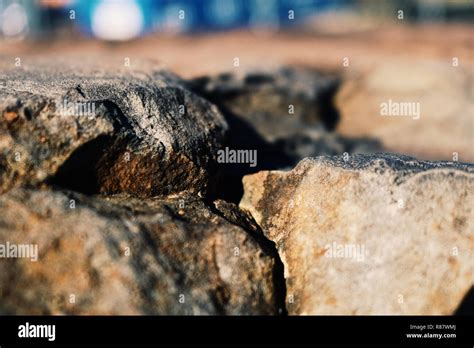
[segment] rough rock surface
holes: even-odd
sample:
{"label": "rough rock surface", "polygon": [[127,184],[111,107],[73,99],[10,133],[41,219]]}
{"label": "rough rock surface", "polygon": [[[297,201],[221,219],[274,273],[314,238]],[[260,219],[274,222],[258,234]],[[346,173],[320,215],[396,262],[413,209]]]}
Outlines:
{"label": "rough rock surface", "polygon": [[36,191],[25,189],[14,189],[0,197],[0,240],[2,244],[37,244],[39,253],[37,262],[24,258],[0,258],[0,314],[166,314],[170,315],[209,314],[257,314],[264,315],[281,313],[284,305],[284,285],[277,282],[282,279],[282,268],[275,256],[274,244],[263,240],[254,221],[232,204],[217,201],[215,208],[209,208],[195,196],[185,194],[159,199],[136,199],[123,194],[106,199],[67,192]]}
{"label": "rough rock surface", "polygon": [[284,265],[287,288],[287,309],[289,314],[453,314],[474,283],[474,165],[450,162],[425,162],[402,156],[380,154],[376,155],[356,155],[345,159],[341,156],[306,159],[290,172],[274,171],[261,172],[244,178],[244,196],[240,205],[250,210],[268,238],[276,243]]}
{"label": "rough rock surface", "polygon": [[95,62],[84,63],[76,61],[56,62],[50,60],[29,62],[20,67],[7,60],[0,62],[0,192],[5,192],[13,187],[54,183],[77,190],[108,193],[128,192],[142,196],[165,194],[187,190],[195,192],[205,191],[210,177],[215,174],[216,151],[220,148],[228,125],[215,106],[187,90],[178,77],[146,62],[146,68],[136,67],[113,68],[106,66],[102,68]]}

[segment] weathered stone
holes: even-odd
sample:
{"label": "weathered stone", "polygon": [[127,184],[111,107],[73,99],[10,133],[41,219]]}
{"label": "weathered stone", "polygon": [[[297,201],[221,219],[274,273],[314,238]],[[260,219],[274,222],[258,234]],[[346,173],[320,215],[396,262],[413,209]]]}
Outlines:
{"label": "weathered stone", "polygon": [[0,313],[5,314],[123,314],[218,315],[222,314],[265,315],[278,314],[284,310],[284,285],[277,282],[283,278],[281,263],[276,257],[276,250],[271,242],[263,242],[257,226],[248,215],[230,203],[216,202],[216,208],[209,208],[198,198],[184,193],[160,199],[136,199],[123,194],[108,198],[90,197],[75,193],[14,189],[0,196],[0,243],[37,245],[39,254],[36,262],[26,258],[0,258]]}
{"label": "weathered stone", "polygon": [[356,155],[345,159],[341,156],[306,159],[290,172],[268,171],[244,177],[244,196],[240,205],[250,210],[268,238],[276,243],[285,268],[287,288],[287,309],[289,314],[453,314],[474,283],[474,165],[451,162],[426,162],[403,156],[380,154],[376,155]]}
{"label": "weathered stone", "polygon": [[337,89],[339,82],[336,76],[323,73],[310,69],[282,67],[278,69],[256,70],[239,70],[235,73],[225,73],[215,76],[198,78],[190,81],[190,88],[211,100],[225,112],[237,116],[252,125],[255,130],[267,141],[272,142],[280,138],[287,138],[296,133],[304,132],[308,127],[323,124],[330,130],[338,122],[338,116],[332,105],[332,98]]}
{"label": "weathered stone", "polygon": [[110,193],[127,192],[142,196],[149,196],[189,190],[193,192],[205,191],[209,180],[216,172],[216,153],[224,138],[227,125],[216,107],[186,89],[180,79],[168,72],[147,63],[134,67],[112,68],[108,66],[102,68],[93,62],[84,63],[75,61],[57,62],[38,60],[21,67],[15,67],[9,62],[0,62],[0,111],[0,192],[5,192],[13,187],[53,183],[84,192],[99,192]]}

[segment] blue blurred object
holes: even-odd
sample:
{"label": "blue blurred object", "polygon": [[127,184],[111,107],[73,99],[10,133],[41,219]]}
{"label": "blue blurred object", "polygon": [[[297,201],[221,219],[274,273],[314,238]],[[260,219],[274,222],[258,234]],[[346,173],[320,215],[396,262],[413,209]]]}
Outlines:
{"label": "blue blurred object", "polygon": [[157,1],[147,0],[77,0],[70,8],[76,11],[76,16],[80,29],[87,34],[93,36],[106,40],[117,41],[123,41],[137,37],[153,29],[153,10],[156,6]]}
{"label": "blue blurred object", "polygon": [[343,7],[351,4],[353,0],[154,0],[77,0],[72,7],[77,10],[77,18],[83,31],[91,35],[108,40],[127,40],[152,31],[181,32],[189,32],[213,30],[223,30],[244,27],[266,27],[275,28],[288,26],[316,13]]}

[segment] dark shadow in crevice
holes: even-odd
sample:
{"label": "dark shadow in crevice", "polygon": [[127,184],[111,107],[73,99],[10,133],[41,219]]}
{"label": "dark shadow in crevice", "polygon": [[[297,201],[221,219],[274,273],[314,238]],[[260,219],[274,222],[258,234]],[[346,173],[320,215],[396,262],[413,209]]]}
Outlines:
{"label": "dark shadow in crevice", "polygon": [[88,142],[75,150],[56,172],[55,176],[49,179],[47,183],[50,185],[90,195],[99,193],[97,174],[97,164],[104,155],[105,151],[109,148],[112,138],[109,136],[102,135],[93,140]]}
{"label": "dark shadow in crevice", "polygon": [[83,144],[71,153],[67,159],[56,172],[55,175],[47,180],[47,184],[64,189],[75,191],[81,193],[90,195],[99,193],[99,185],[97,175],[98,169],[101,159],[106,157],[111,158],[117,149],[118,145],[119,132],[121,132],[124,138],[127,132],[132,132],[133,127],[127,118],[116,104],[108,100],[102,100],[100,101],[90,101],[98,105],[97,110],[97,114],[108,119],[113,124],[114,130],[114,134],[103,134]]}
{"label": "dark shadow in crevice", "polygon": [[243,195],[243,189],[242,178],[246,175],[252,174],[264,170],[276,170],[294,165],[294,160],[285,154],[280,147],[269,143],[258,133],[252,125],[242,118],[234,114],[225,108],[220,108],[229,126],[229,130],[224,148],[226,147],[236,150],[256,150],[257,156],[256,166],[252,167],[249,163],[218,163],[218,173],[211,187],[209,194],[211,198],[215,199],[220,198],[233,203],[238,203]]}
{"label": "dark shadow in crevice", "polygon": [[339,89],[341,82],[342,81],[338,80],[331,84],[325,89],[321,93],[317,100],[319,107],[319,111],[322,122],[327,130],[331,131],[335,129],[340,120],[340,116],[339,112],[335,106],[334,99],[336,94]]}
{"label": "dark shadow in crevice", "polygon": [[461,303],[458,307],[454,313],[454,315],[457,315],[462,316],[467,315],[471,316],[474,315],[474,286],[470,288],[470,289],[464,297]]}
{"label": "dark shadow in crevice", "polygon": [[[229,129],[224,147],[230,147],[228,149],[257,151],[257,162],[256,166],[252,167],[247,163],[234,164],[228,163],[218,163],[219,174],[216,178],[211,188],[210,193],[211,197],[216,198],[220,198],[233,203],[239,203],[243,195],[243,189],[242,178],[247,175],[253,174],[265,170],[280,170],[293,168],[303,157],[288,149],[288,143],[298,138],[297,134],[287,138],[271,143],[265,140],[251,124],[242,117],[236,115],[226,108],[220,105],[220,110],[224,116],[229,126]],[[338,119],[338,115],[337,111],[332,104],[332,98],[323,102],[320,107],[327,113],[333,115],[328,117]],[[308,129],[316,126],[308,124]],[[318,151],[311,155],[318,155]],[[325,149],[321,148],[322,153]],[[301,136],[305,136],[302,132]]]}
{"label": "dark shadow in crevice", "polygon": [[[215,199],[220,198],[233,203],[239,203],[243,195],[242,177],[265,170],[284,170],[293,168],[299,161],[308,156],[301,156],[302,152],[290,149],[292,145],[308,148],[309,144],[298,142],[307,134],[304,132],[330,132],[335,129],[340,119],[340,115],[334,104],[334,97],[340,86],[341,80],[335,77],[327,85],[319,86],[315,92],[314,105],[310,107],[315,113],[310,115],[306,113],[303,119],[295,119],[295,130],[300,126],[300,131],[272,142],[267,141],[245,117],[233,113],[226,105],[244,92],[238,88],[226,88],[207,91],[206,86],[211,81],[211,77],[202,77],[188,81],[188,87],[193,91],[216,105],[220,110],[229,125],[229,130],[226,136],[226,142],[223,148],[227,147],[233,150],[257,150],[257,165],[252,167],[247,163],[218,163],[218,174],[209,191],[209,197]],[[270,84],[274,78],[265,73],[260,74],[255,73],[246,77],[246,85],[257,86],[263,84]],[[321,141],[316,142],[308,137],[314,151],[310,151],[310,156],[326,154],[326,149]],[[232,78],[232,74],[221,74],[215,78],[223,83]]]}

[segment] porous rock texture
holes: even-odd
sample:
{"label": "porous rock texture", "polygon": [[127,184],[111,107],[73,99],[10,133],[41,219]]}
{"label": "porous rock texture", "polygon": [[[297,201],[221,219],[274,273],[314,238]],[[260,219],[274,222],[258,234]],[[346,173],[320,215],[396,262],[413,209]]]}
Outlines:
{"label": "porous rock texture", "polygon": [[0,197],[0,241],[16,245],[38,245],[38,261],[32,261],[28,258],[14,258],[0,259],[0,314],[101,314],[232,315],[269,315],[282,313],[284,304],[284,284],[278,282],[282,279],[282,270],[273,245],[262,237],[257,226],[245,212],[241,212],[234,204],[217,202],[209,207],[194,195],[184,194],[161,198],[139,199],[123,194],[106,198],[86,196],[68,191],[43,191],[24,189],[14,189]]}
{"label": "porous rock texture", "polygon": [[215,106],[186,89],[178,77],[149,62],[118,68],[100,64],[95,61],[70,60],[62,61],[46,60],[26,61],[20,67],[5,59],[0,62],[0,192],[5,192],[14,187],[25,186],[40,186],[45,183],[53,183],[88,193],[111,193],[126,192],[141,196],[150,196],[187,190],[198,193],[206,190],[209,181],[216,172],[216,152],[220,148],[228,125]]}
{"label": "porous rock texture", "polygon": [[287,309],[290,314],[451,314],[455,312],[474,283],[474,165],[451,162],[426,162],[403,156],[385,154],[323,157],[305,159],[292,171],[266,171],[244,177],[244,195],[240,206],[248,209],[262,228],[266,236],[275,242],[284,265],[287,290]]}

